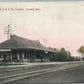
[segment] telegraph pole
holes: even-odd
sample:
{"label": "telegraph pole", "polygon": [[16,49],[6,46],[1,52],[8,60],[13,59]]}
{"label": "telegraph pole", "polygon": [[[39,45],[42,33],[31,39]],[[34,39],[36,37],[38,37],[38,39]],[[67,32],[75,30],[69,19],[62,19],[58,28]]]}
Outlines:
{"label": "telegraph pole", "polygon": [[7,27],[5,27],[4,32],[4,34],[8,35],[7,36],[7,40],[10,39],[10,35],[12,32],[11,26],[12,24],[12,17],[10,12],[9,17],[9,23]]}
{"label": "telegraph pole", "polygon": [[11,32],[11,28],[9,24],[7,27],[6,26],[4,31],[5,33],[3,34],[7,34],[7,41],[10,37],[10,35],[12,31]]}

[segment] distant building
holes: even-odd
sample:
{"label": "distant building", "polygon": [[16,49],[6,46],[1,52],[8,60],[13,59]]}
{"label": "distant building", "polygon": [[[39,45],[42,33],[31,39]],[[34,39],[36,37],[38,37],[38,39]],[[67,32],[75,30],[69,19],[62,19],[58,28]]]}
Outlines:
{"label": "distant building", "polygon": [[0,43],[0,57],[1,61],[2,59],[6,61],[16,61],[31,62],[37,62],[44,61],[42,62],[49,61],[49,55],[50,53],[54,53],[54,51],[49,49],[50,48],[48,48],[44,46],[38,41],[26,39],[15,35],[11,35],[9,40],[3,41],[5,42]]}

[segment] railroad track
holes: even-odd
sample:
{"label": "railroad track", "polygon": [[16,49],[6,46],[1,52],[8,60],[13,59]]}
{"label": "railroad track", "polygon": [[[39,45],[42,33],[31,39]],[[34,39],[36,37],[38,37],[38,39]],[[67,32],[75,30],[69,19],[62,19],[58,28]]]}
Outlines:
{"label": "railroad track", "polygon": [[44,69],[49,69],[54,67],[58,68],[62,66],[64,66],[64,64],[60,64],[58,65],[43,65],[33,66],[29,66],[18,68],[11,69],[13,68],[8,69],[4,69],[0,70],[0,77],[11,75],[16,74],[28,72],[35,71],[38,69],[39,70],[46,68]]}
{"label": "railroad track", "polygon": [[50,68],[46,69],[44,69],[33,71],[26,71],[22,73],[17,74],[13,74],[9,76],[1,76],[0,79],[0,83],[5,83],[14,81],[26,78],[29,78],[37,76],[44,74],[47,74],[48,73],[57,71],[69,68],[81,65],[83,65],[84,63],[77,63],[75,64],[71,64],[62,66],[58,68],[56,67],[48,69]]}

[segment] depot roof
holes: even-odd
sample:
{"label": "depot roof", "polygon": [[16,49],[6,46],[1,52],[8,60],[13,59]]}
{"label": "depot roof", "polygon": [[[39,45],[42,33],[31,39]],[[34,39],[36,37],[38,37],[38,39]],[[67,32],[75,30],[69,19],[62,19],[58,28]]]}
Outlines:
{"label": "depot roof", "polygon": [[0,49],[33,49],[46,51],[55,52],[53,51],[48,48],[44,46],[37,40],[31,40],[24,38],[14,35],[11,35],[9,40],[3,41],[5,42],[0,43]]}

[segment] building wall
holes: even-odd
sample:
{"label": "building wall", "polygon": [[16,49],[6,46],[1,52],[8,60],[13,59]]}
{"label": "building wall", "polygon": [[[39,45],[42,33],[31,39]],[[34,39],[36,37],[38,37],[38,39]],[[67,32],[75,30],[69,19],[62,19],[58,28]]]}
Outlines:
{"label": "building wall", "polygon": [[[11,52],[2,52],[2,57],[4,60],[8,60],[8,59],[15,62],[45,62],[49,61],[49,56],[47,53],[46,55],[44,51],[28,50],[24,49],[26,50],[21,50],[17,49],[19,50],[11,50]],[[1,55],[0,54],[0,56],[1,56]]]}

